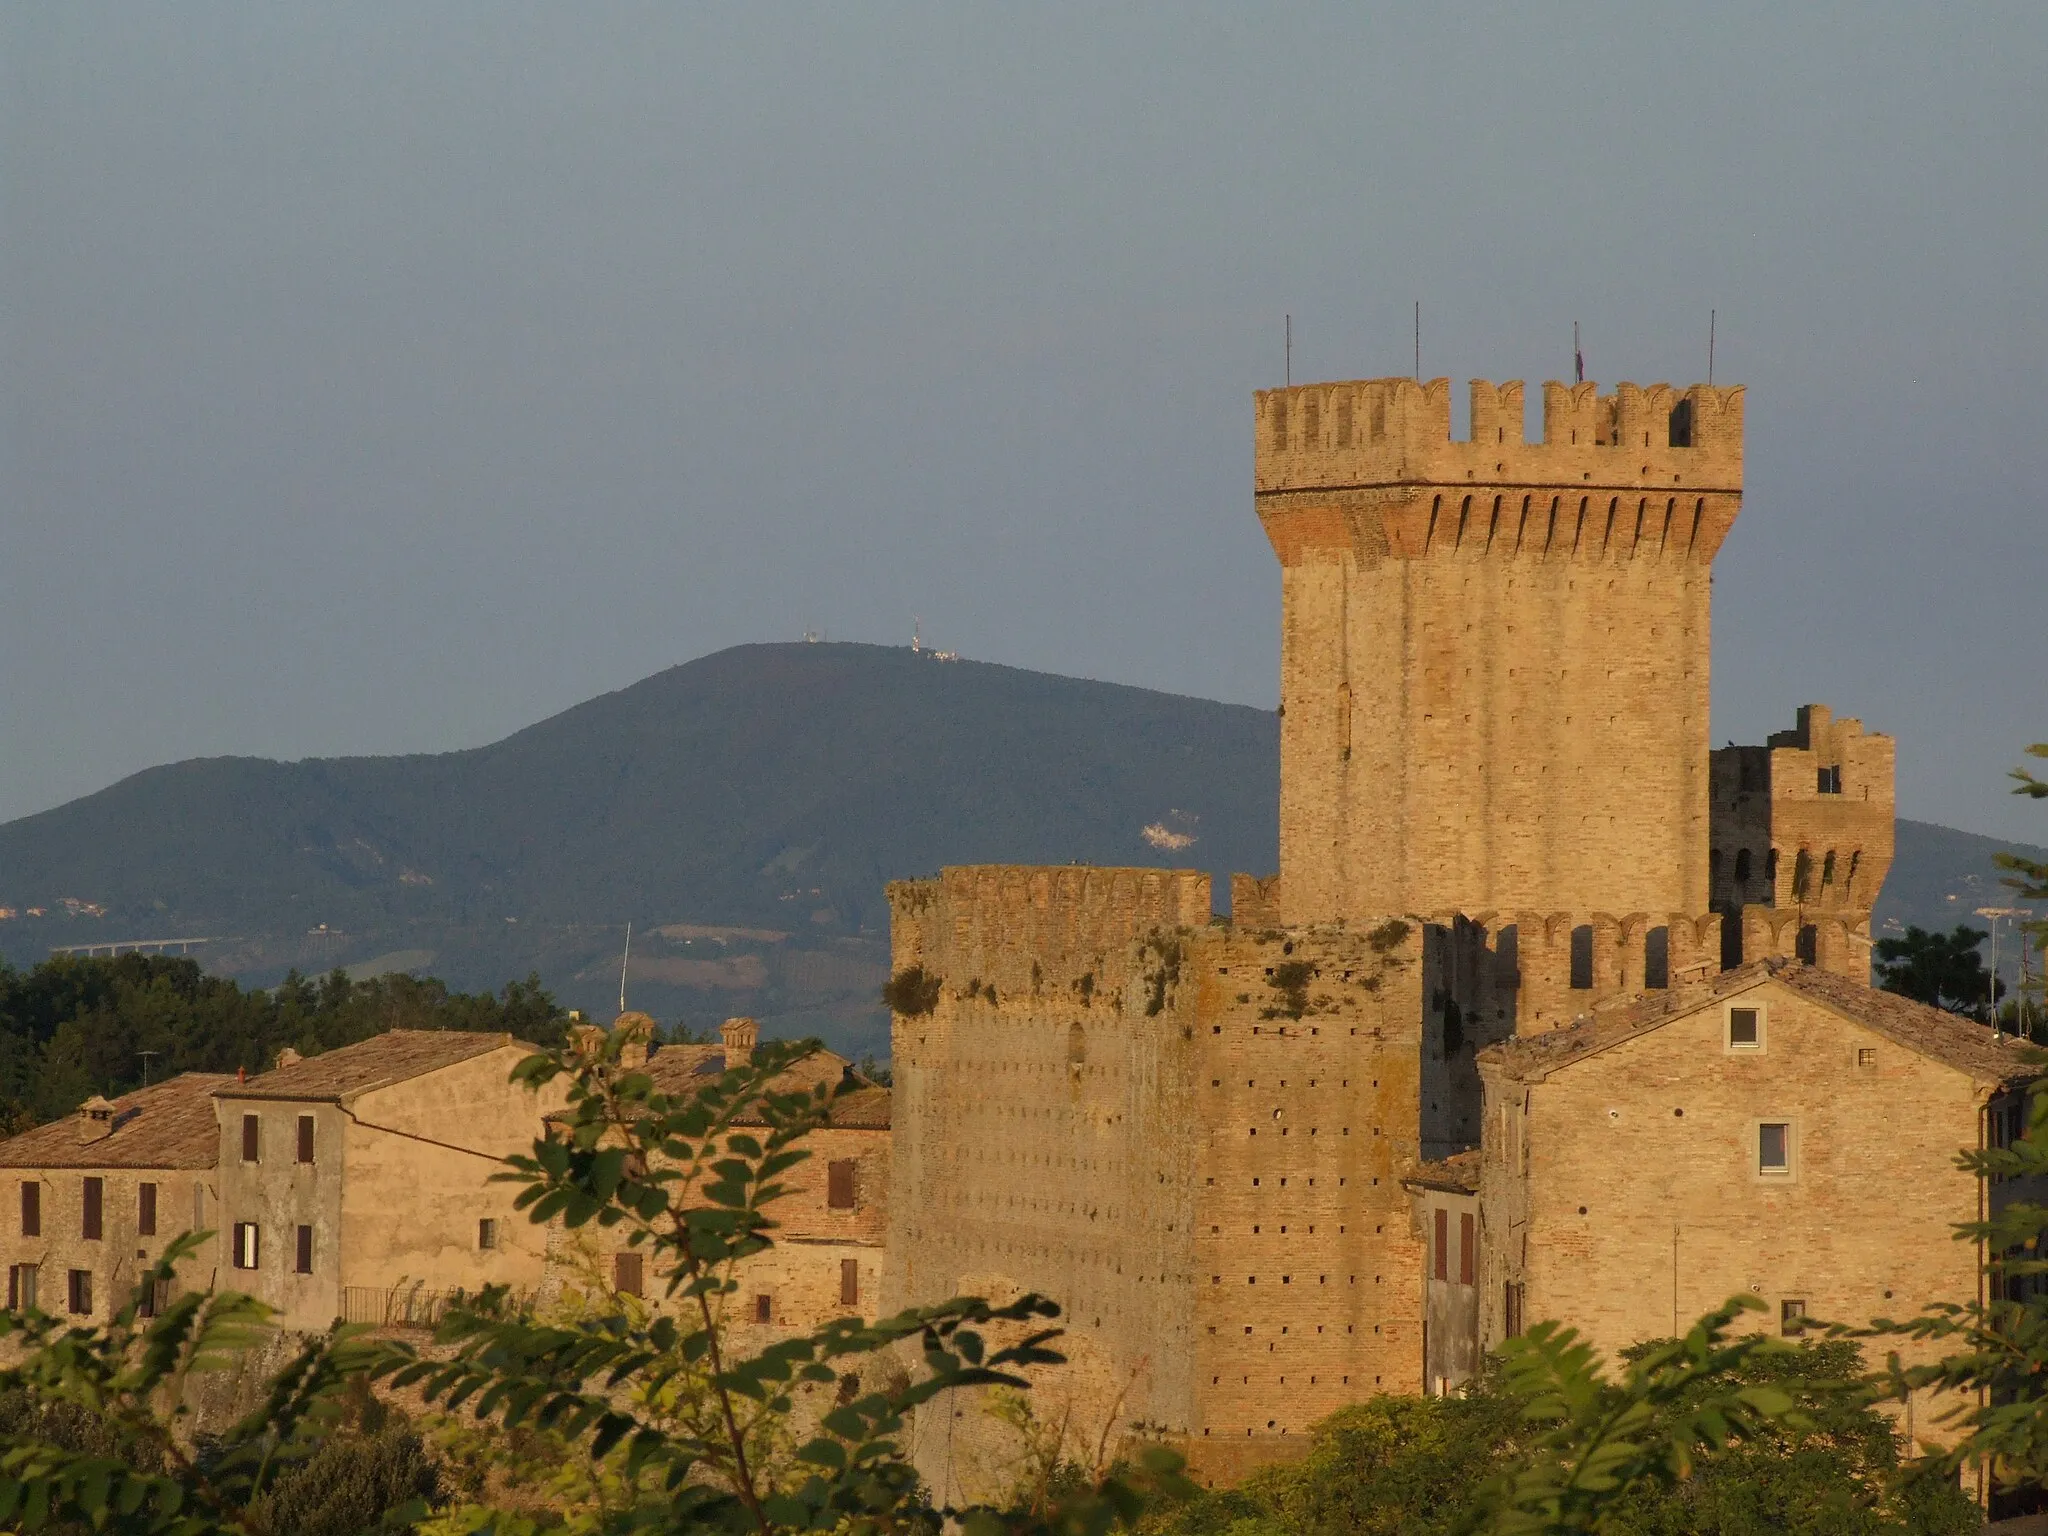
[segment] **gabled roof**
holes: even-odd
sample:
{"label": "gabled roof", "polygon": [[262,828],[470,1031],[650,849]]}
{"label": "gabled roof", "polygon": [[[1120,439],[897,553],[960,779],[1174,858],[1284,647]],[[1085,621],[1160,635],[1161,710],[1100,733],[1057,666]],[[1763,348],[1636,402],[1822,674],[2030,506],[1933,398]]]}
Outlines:
{"label": "gabled roof", "polygon": [[187,1073],[113,1100],[115,1112],[112,1133],[91,1142],[79,1141],[76,1113],[0,1142],[0,1168],[203,1169],[217,1165],[220,1132],[211,1095],[220,1085],[233,1083],[232,1075]]}
{"label": "gabled roof", "polygon": [[1564,1028],[1502,1042],[1480,1052],[1479,1060],[1519,1080],[1540,1081],[1558,1070],[1767,983],[1775,983],[1922,1056],[1949,1067],[1986,1086],[1996,1087],[2042,1075],[2035,1048],[2010,1038],[1995,1041],[1988,1028],[1957,1015],[1790,960],[1773,957],[1725,972],[1699,983],[1600,1009]]}
{"label": "gabled roof", "polygon": [[505,1033],[450,1031],[392,1030],[364,1041],[338,1048],[216,1089],[217,1097],[243,1099],[281,1099],[337,1102],[512,1046],[537,1050]]}
{"label": "gabled roof", "polygon": [[[889,1129],[892,1091],[863,1078],[846,1058],[828,1050],[819,1050],[776,1078],[771,1086],[782,1092],[824,1084],[829,1087],[847,1081],[850,1089],[833,1104],[828,1123],[837,1129]],[[653,1079],[657,1091],[673,1097],[686,1095],[725,1070],[726,1054],[722,1044],[664,1044],[653,1050],[643,1070]],[[561,1118],[564,1112],[558,1111],[548,1118]]]}

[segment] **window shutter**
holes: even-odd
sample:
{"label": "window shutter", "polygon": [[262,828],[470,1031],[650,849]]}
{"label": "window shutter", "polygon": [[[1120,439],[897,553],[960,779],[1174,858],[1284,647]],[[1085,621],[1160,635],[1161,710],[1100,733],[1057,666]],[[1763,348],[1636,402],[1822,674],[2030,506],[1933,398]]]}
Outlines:
{"label": "window shutter", "polygon": [[153,1182],[143,1182],[138,1187],[138,1236],[154,1236],[157,1230],[157,1185]]}
{"label": "window shutter", "polygon": [[99,1240],[103,1234],[103,1203],[104,1181],[99,1177],[86,1177],[83,1182],[82,1238],[89,1240]]}
{"label": "window shutter", "polygon": [[772,1297],[767,1294],[758,1294],[755,1299],[755,1321],[760,1324],[766,1324],[772,1322]]}
{"label": "window shutter", "polygon": [[623,1295],[639,1296],[643,1294],[642,1255],[635,1252],[621,1252],[614,1257],[614,1287],[616,1292]]}
{"label": "window shutter", "polygon": [[313,1228],[309,1225],[299,1225],[296,1229],[296,1243],[295,1266],[296,1272],[302,1274],[311,1274],[313,1270]]}
{"label": "window shutter", "polygon": [[302,1164],[311,1164],[315,1161],[314,1154],[315,1119],[312,1115],[300,1115],[297,1121],[297,1161]]}
{"label": "window shutter", "polygon": [[24,1180],[21,1186],[21,1227],[23,1236],[40,1236],[40,1183],[34,1180]]}
{"label": "window shutter", "polygon": [[1448,1280],[1448,1211],[1442,1207],[1436,1207],[1434,1213],[1434,1243],[1433,1274],[1436,1281]]}
{"label": "window shutter", "polygon": [[1475,1249],[1475,1221],[1472,1213],[1460,1213],[1460,1283],[1468,1286],[1474,1284],[1476,1260]]}
{"label": "window shutter", "polygon": [[845,1306],[857,1306],[859,1302],[859,1268],[857,1259],[848,1258],[841,1261],[840,1270],[840,1303]]}
{"label": "window shutter", "polygon": [[253,1163],[259,1161],[260,1143],[260,1118],[254,1114],[244,1114],[242,1121],[242,1162]]}
{"label": "window shutter", "polygon": [[851,1160],[836,1160],[828,1164],[828,1209],[853,1209],[855,1205],[855,1162]]}

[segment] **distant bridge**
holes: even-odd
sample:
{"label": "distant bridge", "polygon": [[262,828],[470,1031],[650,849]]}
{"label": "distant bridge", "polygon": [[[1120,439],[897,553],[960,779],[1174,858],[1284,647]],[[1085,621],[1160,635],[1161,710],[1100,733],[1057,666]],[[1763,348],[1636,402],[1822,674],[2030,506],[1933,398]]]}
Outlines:
{"label": "distant bridge", "polygon": [[186,938],[146,939],[54,947],[48,952],[52,955],[81,956],[89,957],[99,955],[116,956],[124,952],[165,954],[175,950],[181,954],[188,954],[193,946],[204,945],[222,941],[216,937],[194,937]]}

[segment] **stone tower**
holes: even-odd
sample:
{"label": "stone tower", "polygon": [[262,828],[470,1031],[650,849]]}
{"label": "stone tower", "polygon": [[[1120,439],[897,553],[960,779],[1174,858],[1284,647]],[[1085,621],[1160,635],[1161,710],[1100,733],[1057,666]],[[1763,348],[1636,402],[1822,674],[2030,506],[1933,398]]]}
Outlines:
{"label": "stone tower", "polygon": [[1605,397],[1591,384],[1545,384],[1543,441],[1525,442],[1522,383],[1471,382],[1471,438],[1452,440],[1448,381],[1397,379],[1303,385],[1256,396],[1256,503],[1283,572],[1280,918],[1289,924],[1412,913],[1706,913],[1709,906],[1709,667],[1711,563],[1740,509],[1743,389],[1622,385]]}

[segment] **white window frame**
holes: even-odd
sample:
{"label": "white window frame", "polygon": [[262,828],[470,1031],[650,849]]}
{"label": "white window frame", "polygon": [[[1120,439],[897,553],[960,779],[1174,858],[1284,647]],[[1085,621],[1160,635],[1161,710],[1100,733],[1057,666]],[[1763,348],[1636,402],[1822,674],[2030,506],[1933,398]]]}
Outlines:
{"label": "white window frame", "polygon": [[[1768,1008],[1760,1001],[1735,1000],[1724,1006],[1722,1034],[1724,1053],[1733,1056],[1749,1056],[1765,1053],[1768,1041]],[[1737,1044],[1733,1037],[1733,1015],[1739,1009],[1753,1011],[1756,1017],[1756,1041],[1752,1044]]]}

